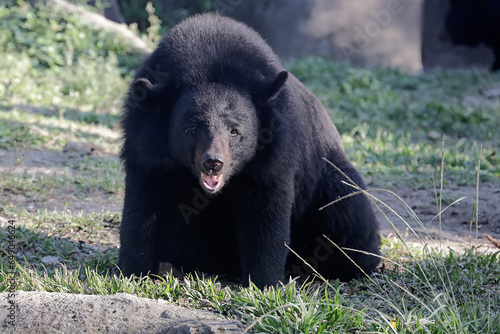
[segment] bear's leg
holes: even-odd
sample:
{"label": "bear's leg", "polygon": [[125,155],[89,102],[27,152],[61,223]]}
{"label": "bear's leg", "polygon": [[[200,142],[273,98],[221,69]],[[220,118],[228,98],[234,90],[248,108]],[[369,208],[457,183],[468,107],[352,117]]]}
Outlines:
{"label": "bear's leg", "polygon": [[[318,235],[315,242],[324,246],[324,251],[317,253],[322,255],[321,261],[317,261],[319,272],[327,277],[338,278],[345,281],[362,276],[362,273],[370,274],[375,271],[381,259],[368,253],[379,255],[380,240],[378,223],[372,209],[370,200],[363,194],[359,193],[341,200],[323,209],[319,215],[323,231],[326,224],[326,235],[337,245],[342,248],[348,248],[361,251],[361,252],[346,250],[344,254],[322,236]],[[352,183],[336,170],[332,169],[326,174],[321,187],[323,191],[320,206],[357,191],[356,189],[342,182]],[[346,161],[337,165],[355,184],[365,189],[365,185],[356,170]]]}
{"label": "bear's leg", "polygon": [[158,219],[160,218],[158,214],[158,202],[161,197],[158,193],[158,181],[154,174],[142,175],[129,170],[126,177],[126,188],[122,222],[120,229],[120,248],[118,265],[124,275],[128,276],[132,274],[139,275],[144,275],[157,272],[159,261],[158,236]]}
{"label": "bear's leg", "polygon": [[234,206],[237,219],[237,235],[241,264],[243,286],[248,286],[250,279],[257,287],[262,288],[267,285],[274,285],[283,280],[288,249],[284,246],[290,241],[290,225],[293,195],[293,185],[275,184],[271,186],[261,186],[253,192],[245,194],[244,199]]}

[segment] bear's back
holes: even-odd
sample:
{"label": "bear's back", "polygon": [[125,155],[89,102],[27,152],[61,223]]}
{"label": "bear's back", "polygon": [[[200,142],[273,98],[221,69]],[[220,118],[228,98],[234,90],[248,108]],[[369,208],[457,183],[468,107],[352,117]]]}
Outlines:
{"label": "bear's back", "polygon": [[151,76],[151,69],[167,76],[172,79],[177,87],[196,87],[208,82],[216,82],[242,85],[244,89],[272,80],[284,69],[279,59],[268,45],[257,32],[242,23],[226,17],[215,14],[204,14],[191,17],[171,29],[161,41],[157,49],[138,73],[136,77],[148,77],[153,80]]}

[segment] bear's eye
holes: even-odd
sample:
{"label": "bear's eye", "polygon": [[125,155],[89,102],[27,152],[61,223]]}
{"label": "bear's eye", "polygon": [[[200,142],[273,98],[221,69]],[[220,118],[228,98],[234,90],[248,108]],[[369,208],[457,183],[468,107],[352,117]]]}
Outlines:
{"label": "bear's eye", "polygon": [[231,136],[237,136],[239,133],[240,132],[236,129],[234,128],[233,127],[230,131]]}
{"label": "bear's eye", "polygon": [[196,134],[198,130],[196,126],[194,126],[189,128],[184,132],[187,134]]}

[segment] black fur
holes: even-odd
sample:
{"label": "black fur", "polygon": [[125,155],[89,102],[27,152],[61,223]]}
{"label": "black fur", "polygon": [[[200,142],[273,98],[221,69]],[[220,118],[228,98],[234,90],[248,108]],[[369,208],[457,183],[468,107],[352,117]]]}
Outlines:
{"label": "black fur", "polygon": [[[125,275],[157,273],[159,262],[169,262],[175,267],[186,272],[195,270],[241,277],[246,286],[249,278],[258,286],[273,285],[285,279],[285,275],[306,276],[312,272],[286,248],[286,243],[326,277],[347,280],[361,275],[360,271],[322,235],[327,235],[340,246],[379,254],[378,225],[368,199],[362,193],[345,199],[321,211],[320,207],[355,190],[341,182],[345,178],[321,158],[326,157],[363,188],[363,181],[347,159],[338,133],[327,113],[315,96],[282,66],[277,56],[257,33],[243,24],[228,18],[215,15],[201,15],[187,19],[169,32],[138,72],[129,92],[122,122],[125,140],[122,152],[126,173],[126,190],[120,241],[119,266]],[[347,250],[348,255],[367,273],[373,272],[380,261],[377,257]]]}

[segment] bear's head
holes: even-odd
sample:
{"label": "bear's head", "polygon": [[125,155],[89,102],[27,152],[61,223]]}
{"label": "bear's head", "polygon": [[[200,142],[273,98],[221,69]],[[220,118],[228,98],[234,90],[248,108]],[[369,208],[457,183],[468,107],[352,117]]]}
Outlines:
{"label": "bear's head", "polygon": [[231,177],[236,174],[255,156],[258,138],[259,121],[255,107],[249,94],[214,82],[183,93],[173,108],[170,123],[170,151],[175,160],[192,171],[193,175],[198,179],[201,186],[208,194],[216,194]]}
{"label": "bear's head", "polygon": [[[142,124],[140,133],[156,133],[160,140],[151,140],[150,136],[137,136],[137,138],[130,138],[130,142],[137,142],[142,138],[146,138],[140,147],[148,147],[148,159],[155,157],[160,161],[165,161],[161,156],[165,156],[176,165],[189,169],[207,194],[213,195],[220,191],[230,178],[240,172],[257,154],[262,115],[276,99],[283,89],[289,72],[283,71],[266,84],[256,85],[259,89],[251,89],[251,85],[246,86],[214,82],[207,82],[185,87],[179,87],[166,81],[159,84],[151,84],[150,80],[145,78],[137,79],[132,85],[129,99],[134,101],[129,109],[135,117],[129,116],[125,128]],[[169,142],[164,144],[163,139]]]}

